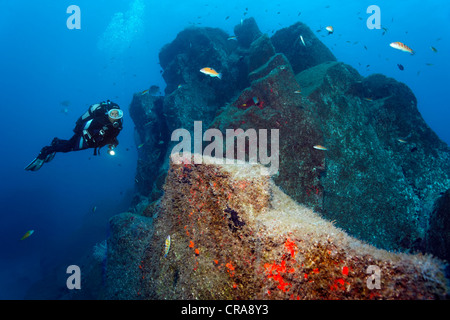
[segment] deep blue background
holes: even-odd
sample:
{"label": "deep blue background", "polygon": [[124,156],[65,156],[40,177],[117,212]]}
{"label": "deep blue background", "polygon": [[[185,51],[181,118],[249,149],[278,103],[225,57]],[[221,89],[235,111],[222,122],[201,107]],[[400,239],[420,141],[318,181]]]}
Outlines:
{"label": "deep blue background", "polygon": [[[134,126],[127,112],[133,94],[156,84],[164,88],[157,55],[163,45],[173,40],[178,32],[190,25],[218,27],[233,35],[233,27],[246,17],[254,16],[262,32],[270,34],[299,20],[305,23],[314,31],[331,24],[336,31],[328,37],[324,31],[315,34],[332,50],[337,59],[353,66],[363,75],[382,73],[407,84],[417,96],[419,110],[428,124],[444,142],[450,143],[449,64],[449,33],[450,7],[446,0],[422,1],[260,1],[217,1],[81,0],[50,0],[36,1],[2,0],[0,14],[0,92],[1,120],[0,265],[0,299],[22,299],[30,284],[53,272],[54,266],[77,256],[107,237],[107,218],[127,209],[132,195],[138,150],[134,141]],[[53,137],[69,139],[76,120],[90,105],[107,99],[117,102],[125,111],[123,131],[119,137],[120,145],[114,158],[105,153],[95,158],[90,150],[58,155],[37,173],[22,170]],[[370,30],[366,27],[367,7],[373,4],[380,6],[382,25],[388,29],[384,36],[382,30]],[[81,8],[81,30],[68,30],[66,8],[73,3]],[[388,44],[399,40],[415,50],[415,55],[393,50]],[[19,241],[23,234],[31,228],[36,231],[29,239]],[[62,101],[68,101],[68,113],[62,112]],[[406,70],[400,71],[396,64],[402,64]],[[437,54],[431,50],[430,46],[437,48]]]}

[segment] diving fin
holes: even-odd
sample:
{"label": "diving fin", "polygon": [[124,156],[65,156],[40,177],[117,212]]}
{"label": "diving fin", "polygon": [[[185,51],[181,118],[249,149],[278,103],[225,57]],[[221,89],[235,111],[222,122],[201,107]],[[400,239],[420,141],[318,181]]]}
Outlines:
{"label": "diving fin", "polygon": [[30,171],[37,171],[41,168],[45,161],[45,159],[43,159],[35,158],[26,168],[25,166],[25,170]]}
{"label": "diving fin", "polygon": [[46,158],[44,160],[45,163],[47,163],[51,161],[55,156],[56,152],[54,152],[46,156]]}

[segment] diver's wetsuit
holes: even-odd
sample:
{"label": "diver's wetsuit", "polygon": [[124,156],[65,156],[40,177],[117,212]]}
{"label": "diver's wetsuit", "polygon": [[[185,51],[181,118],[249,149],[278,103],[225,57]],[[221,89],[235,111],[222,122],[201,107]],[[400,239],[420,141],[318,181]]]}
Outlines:
{"label": "diver's wetsuit", "polygon": [[54,157],[56,152],[66,152],[82,150],[90,148],[94,148],[94,155],[98,154],[96,149],[108,145],[115,147],[119,144],[117,137],[122,128],[122,119],[115,120],[113,123],[110,121],[107,113],[108,109],[120,109],[117,104],[108,101],[100,104],[92,105],[86,113],[78,119],[77,124],[74,130],[75,134],[68,140],[63,140],[55,137],[50,146],[46,146],[42,148],[38,156],[24,170],[35,171],[39,170],[43,163],[51,161]]}
{"label": "diver's wetsuit", "polygon": [[56,137],[53,140],[50,146],[43,147],[37,158],[44,160],[49,155],[56,152],[63,152],[63,153],[82,150],[90,148],[100,148],[108,144],[110,145],[117,146],[118,144],[117,136],[122,128],[121,125],[116,128],[109,120],[106,115],[106,119],[98,119],[94,118],[90,125],[83,130],[84,132],[75,133],[71,139],[67,140],[63,140]]}

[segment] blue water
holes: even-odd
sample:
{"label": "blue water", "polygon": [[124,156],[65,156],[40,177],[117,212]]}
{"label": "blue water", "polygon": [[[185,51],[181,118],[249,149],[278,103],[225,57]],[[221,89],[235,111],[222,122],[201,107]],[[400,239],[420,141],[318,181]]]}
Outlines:
{"label": "blue water", "polygon": [[[450,38],[448,23],[450,19],[450,6],[446,0],[422,1],[298,1],[240,1],[234,0],[224,1],[74,0],[42,1],[2,0],[0,14],[0,62],[1,66],[0,93],[2,123],[0,127],[1,141],[0,288],[0,299],[22,299],[30,286],[37,281],[53,273],[56,266],[74,260],[106,237],[108,217],[127,210],[133,193],[137,156],[133,123],[127,112],[133,93],[139,92],[154,84],[164,87],[158,62],[158,53],[162,46],[175,38],[178,32],[191,25],[222,28],[231,35],[242,18],[254,17],[261,31],[272,35],[274,31],[302,21],[314,31],[329,25],[334,27],[335,33],[326,37],[323,31],[316,34],[332,51],[338,60],[351,65],[363,75],[381,73],[405,83],[412,89],[418,100],[418,108],[427,123],[443,141],[450,145],[450,105],[448,101]],[[55,159],[37,172],[28,172],[23,169],[53,137],[69,139],[76,120],[90,105],[108,99],[118,103],[126,113],[116,157],[111,157],[104,152],[95,158],[90,150],[55,155]],[[367,29],[367,7],[374,4],[381,8],[381,23],[388,31]],[[68,29],[66,23],[70,15],[65,11],[71,4],[81,8],[81,29]],[[417,53],[413,55],[392,49],[388,44],[395,41],[404,42]],[[30,229],[36,230],[33,235],[20,242],[21,237]],[[429,46],[435,47],[439,52],[433,52]],[[396,64],[405,66],[402,72]],[[65,275],[54,275],[64,280]]]}

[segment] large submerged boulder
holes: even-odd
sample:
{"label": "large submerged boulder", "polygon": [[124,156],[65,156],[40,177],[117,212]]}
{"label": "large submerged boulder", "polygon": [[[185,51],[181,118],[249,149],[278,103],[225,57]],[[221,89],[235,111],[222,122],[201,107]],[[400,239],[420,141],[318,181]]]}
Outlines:
{"label": "large submerged boulder", "polygon": [[[158,108],[151,121],[136,121],[137,132],[154,142],[140,151],[137,180],[144,175],[145,186],[138,185],[134,211],[140,213],[164,193],[162,186],[169,167],[169,158],[172,148],[179,141],[170,141],[170,135],[175,129],[184,128],[193,134],[194,121],[203,121],[203,130],[216,127],[225,135],[226,129],[279,129],[279,170],[272,178],[275,184],[296,201],[314,210],[353,236],[381,248],[392,250],[432,252],[443,258],[447,257],[442,250],[433,251],[430,245],[445,234],[434,223],[437,201],[441,194],[450,188],[450,150],[427,125],[418,111],[416,98],[408,86],[379,74],[363,77],[349,65],[339,62],[307,26],[301,23],[279,30],[271,37],[261,33],[253,18],[244,21],[235,28],[236,42],[221,30],[209,28],[190,28],[180,32],[176,39],[161,50],[160,59],[164,78],[167,82],[166,95],[156,102],[135,97],[132,105],[143,110]],[[207,65],[223,73],[222,80],[202,74],[198,71]],[[316,149],[318,145],[324,146],[326,150]],[[165,137],[159,140],[162,129]],[[161,145],[154,145],[155,141],[161,141]]]}
{"label": "large submerged boulder", "polygon": [[313,33],[308,26],[298,21],[297,23],[289,27],[277,31],[271,38],[272,43],[277,51],[284,53],[290,62],[295,74],[322,63],[329,61],[336,61],[335,57],[332,53]]}
{"label": "large submerged boulder", "polygon": [[170,138],[167,122],[163,113],[163,106],[164,98],[159,96],[158,97],[147,94],[136,93],[133,97],[129,110],[131,118],[135,124],[135,142],[138,149],[138,159],[137,170],[135,178],[135,184],[138,197],[133,202],[134,206],[142,200],[147,201],[147,200],[154,201],[162,195],[160,191],[166,172],[161,166],[164,161]]}
{"label": "large submerged boulder", "polygon": [[384,248],[399,250],[410,249],[422,250],[424,246],[423,240],[427,231],[433,205],[439,194],[448,188],[450,175],[449,149],[426,124],[418,111],[416,99],[410,89],[405,85],[381,75],[373,75],[364,79],[350,66],[335,62],[320,65],[298,74],[296,78],[309,100],[315,104],[316,116],[320,121],[326,148],[326,174],[321,177],[321,183],[325,191],[322,213],[331,220],[336,220],[338,225],[357,237]]}
{"label": "large submerged boulder", "polygon": [[437,200],[433,208],[433,210],[430,216],[430,224],[426,239],[426,251],[431,253],[446,260],[447,262],[450,261],[450,188]]}
{"label": "large submerged boulder", "polygon": [[[261,166],[238,162],[234,165],[216,164],[216,159],[204,157],[203,164],[195,165],[190,155],[185,156],[179,163],[171,163],[164,188],[165,192],[159,204],[149,209],[154,218],[126,213],[111,219],[111,236],[108,242],[108,258],[106,299],[336,299],[435,299],[445,297],[447,291],[442,262],[428,255],[396,254],[373,247],[353,238],[311,210],[297,203],[281,191],[267,175],[261,175]],[[166,243],[170,235],[170,248]]]}

